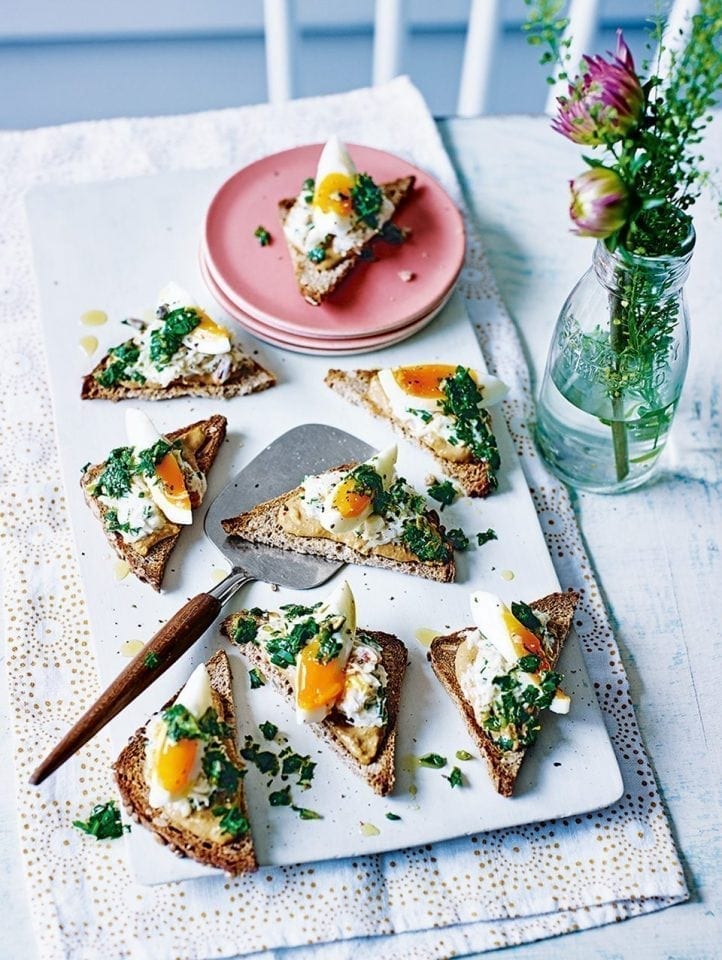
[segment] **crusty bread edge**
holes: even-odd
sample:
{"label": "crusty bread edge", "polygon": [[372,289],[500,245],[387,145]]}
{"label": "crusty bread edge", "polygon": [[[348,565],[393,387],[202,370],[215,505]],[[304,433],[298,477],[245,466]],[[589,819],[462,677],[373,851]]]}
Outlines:
{"label": "crusty bread edge", "polygon": [[[456,676],[455,662],[457,649],[464,640],[468,628],[449,635],[435,637],[431,644],[427,657],[435,674],[459,710],[476,745],[486,761],[490,776],[498,793],[506,797],[511,797],[526,750],[512,751],[502,751],[476,721],[472,707],[463,695]],[[574,613],[579,597],[578,593],[570,591],[563,593],[554,593],[532,602],[529,606],[548,614],[550,618],[547,626],[555,642],[550,658],[552,669],[556,664],[571,626]]]}
{"label": "crusty bread edge", "polygon": [[[144,726],[136,731],[113,764],[113,770],[124,807],[134,821],[146,827],[177,856],[191,858],[200,863],[220,869],[231,875],[256,871],[257,865],[251,832],[222,845],[212,844],[163,819],[159,812],[148,804],[148,786],[142,774],[147,740]],[[236,718],[232,692],[232,676],[227,655],[221,649],[206,663],[212,688],[217,699],[220,718],[235,730]],[[243,763],[238,755],[236,744],[229,741],[228,746],[233,762],[242,767]],[[248,818],[242,780],[238,796],[241,812]],[[161,709],[171,706],[178,694],[175,694]]]}

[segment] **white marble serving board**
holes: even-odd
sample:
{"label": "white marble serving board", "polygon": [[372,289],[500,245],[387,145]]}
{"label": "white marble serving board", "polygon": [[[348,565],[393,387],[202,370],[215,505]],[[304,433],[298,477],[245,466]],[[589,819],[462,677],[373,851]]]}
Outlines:
{"label": "white marble serving board", "polygon": [[[499,411],[493,419],[502,459],[499,491],[486,501],[462,499],[443,512],[446,526],[463,528],[474,542],[476,533],[493,526],[499,539],[459,554],[457,583],[440,584],[383,570],[348,566],[326,586],[302,594],[255,583],[241,592],[227,611],[245,606],[273,607],[288,601],[315,602],[345,576],[354,588],[360,625],[397,634],[408,647],[410,662],[403,689],[397,746],[397,785],[392,798],[379,799],[322,746],[268,687],[251,692],[242,656],[230,648],[241,740],[248,733],[261,740],[257,723],[273,719],[296,751],[310,754],[318,763],[311,790],[293,789],[294,803],[320,812],[323,820],[301,822],[290,809],[268,806],[266,780],[251,766],[246,781],[254,839],[261,865],[281,865],[379,852],[598,809],[621,796],[622,780],[575,636],[570,637],[559,664],[573,705],[568,717],[546,714],[542,733],[525,760],[513,800],[497,796],[458,713],[433,675],[415,631],[423,627],[443,634],[470,625],[469,591],[486,588],[506,599],[532,600],[559,588],[514,447]],[[119,321],[153,306],[158,288],[175,278],[221,321],[233,325],[203,288],[196,258],[205,209],[229,170],[211,170],[32,191],[27,200],[64,482],[84,584],[101,682],[106,686],[127,662],[120,650],[129,639],[146,640],[189,597],[213,584],[227,564],[203,535],[200,518],[182,537],[172,556],[160,595],[131,576],[116,580],[116,558],[84,502],[78,482],[82,465],[103,460],[111,448],[124,444],[124,404],[79,400],[80,380],[105,350],[128,334]],[[140,404],[164,432],[219,411],[228,417],[228,438],[210,475],[208,501],[272,439],[301,422],[322,422],[342,427],[381,449],[394,440],[389,427],[339,399],[321,382],[328,367],[378,366],[439,360],[483,367],[479,346],[457,294],[435,322],[412,339],[354,360],[295,355],[264,345],[244,332],[239,339],[278,375],[279,386],[263,393],[227,401],[186,399]],[[181,685],[194,666],[224,644],[216,627],[109,725],[114,752]],[[143,883],[174,881],[206,874],[210,869],[174,857],[136,825],[126,839],[134,875]],[[411,444],[399,439],[398,471],[420,487],[433,468],[432,461]],[[431,751],[449,758],[445,770],[413,769],[407,758]],[[106,311],[110,322],[91,330],[81,325],[79,316],[92,308]],[[464,770],[465,786],[454,790],[443,776],[456,764]],[[96,355],[88,359],[78,345],[89,332],[101,341]],[[461,748],[477,758],[464,764],[454,758]],[[375,824],[378,835],[362,834],[361,823]],[[386,820],[387,811],[402,817],[397,821]]]}

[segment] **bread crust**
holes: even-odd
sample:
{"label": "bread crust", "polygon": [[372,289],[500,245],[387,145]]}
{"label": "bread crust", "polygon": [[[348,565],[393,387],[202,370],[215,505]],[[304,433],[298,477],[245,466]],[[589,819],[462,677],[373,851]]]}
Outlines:
{"label": "bread crust", "polygon": [[[319,723],[309,724],[310,729],[317,737],[332,747],[350,769],[367,783],[377,795],[386,796],[392,792],[395,781],[395,755],[396,733],[402,684],[407,664],[407,650],[402,641],[392,634],[359,629],[359,633],[373,639],[382,647],[382,662],[387,674],[387,686],[386,690],[388,719],[384,735],[377,752],[371,763],[363,765],[350,753],[335,733],[340,723],[331,716]],[[258,668],[289,703],[295,703],[295,696],[289,670],[285,670],[272,663],[264,647],[260,644],[249,642],[238,646],[250,666]],[[221,623],[221,633],[233,643],[233,629],[241,614],[232,614]]]}
{"label": "bread crust", "polygon": [[460,485],[466,495],[473,497],[486,497],[496,489],[496,481],[487,461],[473,460],[462,463],[450,461],[440,456],[417,436],[400,420],[384,411],[369,394],[369,388],[379,369],[356,370],[348,371],[337,369],[330,369],[324,379],[324,383],[347,401],[364,408],[377,418],[387,421],[408,440],[432,456],[445,472]]}
{"label": "bread crust", "polygon": [[[499,748],[491,737],[477,722],[472,708],[462,691],[457,680],[455,663],[457,650],[471,628],[467,628],[449,635],[438,636],[432,641],[427,657],[435,674],[459,710],[476,745],[486,762],[490,776],[498,793],[506,797],[511,797],[526,750],[504,751]],[[547,627],[554,640],[554,645],[549,658],[552,670],[556,664],[571,626],[574,613],[579,597],[578,593],[570,591],[563,593],[554,593],[532,602],[531,607],[549,615]]]}
{"label": "bread crust", "polygon": [[[151,807],[148,800],[149,790],[143,772],[147,739],[144,726],[136,731],[113,765],[114,774],[124,807],[129,815],[138,823],[146,827],[177,856],[191,858],[200,863],[221,869],[231,876],[256,871],[257,865],[251,832],[221,845],[202,839],[165,819],[161,810]],[[218,651],[206,664],[219,718],[235,730],[236,718],[232,692],[232,678],[228,657],[224,651]],[[231,761],[239,767],[244,768],[234,740],[227,740],[226,745]],[[242,779],[238,787],[237,803],[244,816],[248,817]],[[165,709],[175,701],[177,694],[161,708]]]}
{"label": "bread crust", "polygon": [[[333,294],[343,280],[354,268],[365,252],[371,248],[381,234],[377,230],[358,251],[352,250],[332,267],[327,269],[321,269],[287,240],[287,245],[299,289],[305,300],[312,305],[319,305]],[[394,213],[413,189],[415,178],[413,175],[380,185],[387,199],[394,205]],[[297,197],[282,199],[278,204],[279,218],[284,229],[289,212],[297,202]]]}
{"label": "bread crust", "polygon": [[[147,583],[159,592],[168,560],[182,532],[182,527],[173,535],[151,546],[146,556],[142,556],[123,540],[119,533],[108,531],[103,522],[107,509],[90,491],[103,470],[105,463],[88,466],[83,472],[80,482],[88,506],[101,523],[106,538],[120,558],[126,561],[132,573],[140,580]],[[196,460],[201,471],[207,475],[225,438],[227,421],[223,415],[214,415],[207,419],[194,422],[188,426],[166,434],[167,438],[172,441],[178,439],[198,427],[202,427],[206,440],[196,452]]]}
{"label": "bread crust", "polygon": [[[386,568],[441,582],[453,582],[455,575],[455,565],[451,548],[447,562],[419,561],[402,561],[373,554],[363,554],[343,543],[332,539],[317,537],[298,537],[290,535],[283,528],[278,518],[280,512],[288,502],[303,491],[300,486],[284,494],[259,504],[250,511],[233,518],[221,520],[223,528],[227,534],[239,536],[251,542],[270,545],[300,553],[323,557],[335,561]],[[434,510],[425,514],[443,535],[443,529]],[[355,464],[339,465],[335,470],[352,470]]]}
{"label": "bread crust", "polygon": [[265,390],[275,385],[277,381],[273,374],[250,357],[245,357],[243,361],[223,383],[207,383],[198,377],[176,380],[164,387],[158,385],[138,384],[133,386],[125,385],[118,385],[108,388],[100,384],[96,378],[112,360],[108,353],[87,376],[83,377],[81,389],[81,399],[103,399],[116,402],[128,399],[140,399],[156,401],[184,396],[226,399]]}

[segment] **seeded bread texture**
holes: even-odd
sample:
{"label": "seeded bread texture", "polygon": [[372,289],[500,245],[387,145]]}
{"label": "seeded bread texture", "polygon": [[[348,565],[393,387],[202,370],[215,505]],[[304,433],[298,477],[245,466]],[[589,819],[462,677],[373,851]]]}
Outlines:
{"label": "seeded bread texture", "polygon": [[[365,251],[370,249],[379,236],[378,230],[367,242],[357,249],[353,249],[341,260],[329,269],[322,269],[287,240],[287,244],[298,286],[305,300],[313,305],[319,305],[331,295],[339,286],[341,282],[354,268]],[[413,175],[380,185],[385,196],[393,205],[396,210],[412,190],[415,179]],[[288,198],[279,202],[279,217],[284,228],[289,212],[298,201],[297,198]]]}
{"label": "seeded bread texture", "polygon": [[82,379],[81,399],[103,399],[115,402],[128,399],[162,400],[185,396],[227,399],[264,390],[275,385],[276,377],[250,357],[245,357],[223,383],[209,383],[198,377],[174,380],[167,386],[148,384],[121,384],[111,387],[104,387],[96,378],[112,361],[111,355],[106,355],[89,374]]}
{"label": "seeded bread texture", "polygon": [[[455,575],[455,564],[450,547],[448,561],[402,561],[374,554],[364,554],[339,541],[318,537],[300,537],[286,533],[279,520],[279,514],[288,502],[303,491],[300,487],[258,505],[248,512],[222,521],[223,528],[228,535],[235,535],[251,542],[269,545],[300,553],[323,557],[330,560],[384,568],[441,582],[453,582]],[[434,511],[428,511],[426,516],[442,534],[443,530]],[[343,464],[336,470],[351,470],[356,464]]]}
{"label": "seeded bread texture", "polygon": [[[407,664],[407,651],[405,645],[396,636],[386,633],[359,629],[359,633],[377,642],[382,648],[382,662],[388,677],[386,693],[388,719],[384,735],[376,755],[370,764],[362,764],[352,755],[337,736],[336,731],[342,724],[342,720],[332,715],[320,723],[309,724],[315,735],[333,748],[353,772],[367,783],[377,795],[386,796],[392,792],[395,780],[395,754],[396,732],[402,683]],[[258,668],[288,702],[295,703],[295,695],[290,675],[293,671],[280,668],[273,664],[263,645],[248,642],[238,646],[249,665]],[[229,640],[233,640],[235,627],[242,614],[233,614],[222,622],[221,631]]]}
{"label": "seeded bread texture", "polygon": [[[257,863],[250,831],[226,844],[217,844],[200,838],[166,819],[160,809],[151,807],[148,800],[149,788],[144,776],[145,753],[147,740],[144,726],[136,731],[112,767],[124,807],[134,821],[146,827],[177,856],[190,858],[233,875],[256,871]],[[213,693],[213,704],[218,713],[219,719],[235,730],[236,718],[232,692],[232,679],[229,662],[226,653],[219,650],[206,664]],[[229,757],[234,764],[243,768],[234,739],[226,741]],[[239,784],[236,802],[243,815],[248,819],[242,779]],[[175,700],[177,694],[162,707],[167,709]]]}
{"label": "seeded bread texture", "polygon": [[[506,751],[500,749],[489,734],[477,723],[472,707],[466,699],[458,683],[455,664],[457,650],[465,638],[467,631],[463,630],[450,635],[438,636],[432,642],[427,656],[434,672],[461,713],[471,736],[486,762],[491,778],[498,793],[506,797],[511,797],[526,750]],[[556,664],[571,626],[574,612],[580,595],[572,591],[564,593],[555,593],[530,603],[531,607],[549,615],[547,627],[554,640],[549,658],[552,669]]]}
{"label": "seeded bread texture", "polygon": [[442,468],[445,473],[459,484],[467,496],[474,497],[486,497],[497,487],[487,461],[473,460],[463,463],[450,461],[440,456],[411,431],[402,421],[380,407],[369,395],[369,387],[379,371],[375,369],[346,371],[338,369],[330,369],[324,379],[325,384],[346,400],[364,408],[377,418],[386,420],[404,437],[430,454]]}
{"label": "seeded bread texture", "polygon": [[[138,579],[151,585],[155,591],[160,591],[164,574],[170,555],[182,532],[182,527],[173,535],[153,545],[145,557],[133,550],[131,544],[126,543],[118,532],[112,532],[105,529],[104,518],[108,509],[90,492],[105,467],[105,462],[87,467],[82,474],[80,483],[88,506],[101,522],[106,538],[120,558],[126,561],[131,571]],[[207,475],[225,438],[227,421],[223,415],[215,415],[205,420],[198,421],[188,426],[167,434],[167,438],[171,441],[179,439],[199,426],[202,430],[206,438],[195,454],[199,469]]]}

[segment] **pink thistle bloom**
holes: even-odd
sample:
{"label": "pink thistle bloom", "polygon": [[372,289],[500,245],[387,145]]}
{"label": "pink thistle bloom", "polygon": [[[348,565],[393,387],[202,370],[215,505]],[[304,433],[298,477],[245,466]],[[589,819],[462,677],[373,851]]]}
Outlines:
{"label": "pink thistle bloom", "polygon": [[623,138],[639,123],[644,107],[644,96],[639,79],[635,71],[632,55],[622,36],[622,30],[617,30],[617,50],[610,60],[605,60],[602,56],[584,57],[587,68],[586,72],[569,85],[569,97],[558,97],[559,111],[557,116],[552,122],[552,128],[576,143],[596,146],[605,143],[611,143]]}
{"label": "pink thistle bloom", "polygon": [[571,196],[570,215],[575,225],[574,231],[577,235],[601,238],[607,237],[620,228],[626,221],[629,209],[629,195],[626,185],[615,171],[602,167],[596,167],[585,172],[570,182]]}

